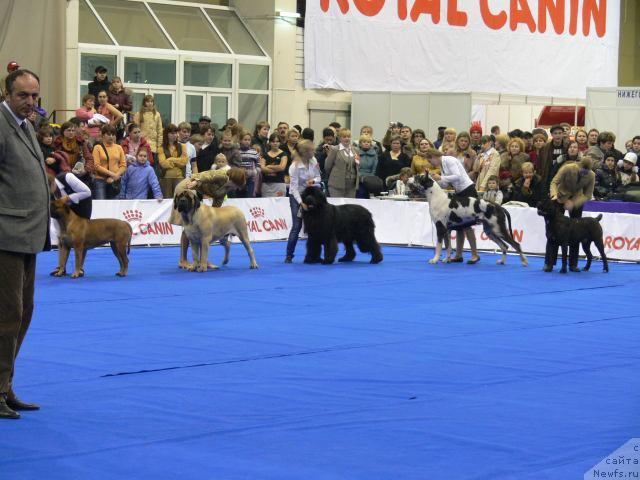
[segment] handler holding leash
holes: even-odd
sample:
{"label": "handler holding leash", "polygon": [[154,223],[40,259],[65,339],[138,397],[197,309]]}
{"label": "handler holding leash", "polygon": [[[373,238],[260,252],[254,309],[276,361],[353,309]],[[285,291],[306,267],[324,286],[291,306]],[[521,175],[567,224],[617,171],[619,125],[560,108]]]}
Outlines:
{"label": "handler holding leash", "polygon": [[0,418],[17,419],[21,416],[16,410],[38,410],[40,406],[22,401],[14,394],[13,381],[15,361],[31,321],[34,304],[34,287],[37,252],[50,249],[49,232],[49,192],[43,157],[32,127],[27,119],[37,105],[40,87],[37,75],[27,70],[16,70],[6,77],[6,100],[0,106],[0,277],[3,283],[0,293]]}
{"label": "handler holding leash", "polygon": [[[478,194],[475,188],[474,182],[470,179],[461,162],[456,158],[452,156],[443,155],[443,153],[435,149],[429,149],[426,153],[426,159],[435,167],[441,167],[441,174],[433,173],[429,175],[444,188],[451,186],[455,191],[456,197],[467,197],[478,198]],[[480,259],[477,249],[475,234],[472,227],[468,227],[463,230],[458,230],[456,238],[456,256],[449,262],[463,262],[462,254],[465,237],[468,239],[472,254],[472,258],[466,262],[469,264],[476,264]]]}

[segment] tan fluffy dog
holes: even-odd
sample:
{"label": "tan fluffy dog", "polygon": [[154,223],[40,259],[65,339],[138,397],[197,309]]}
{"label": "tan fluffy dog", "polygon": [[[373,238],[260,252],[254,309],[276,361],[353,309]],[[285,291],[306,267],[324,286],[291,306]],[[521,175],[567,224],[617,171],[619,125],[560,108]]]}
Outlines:
{"label": "tan fluffy dog", "polygon": [[[229,258],[231,241],[228,237],[232,234],[237,235],[243,244],[249,256],[251,269],[258,268],[250,242],[245,217],[241,210],[234,206],[212,207],[203,204],[195,191],[185,190],[174,198],[174,207],[181,214],[184,231],[193,249],[194,264],[187,268],[191,271],[205,272],[208,268],[208,254],[210,242],[221,241],[225,248],[225,254],[222,264],[227,265]],[[217,268],[214,264],[212,268]]]}
{"label": "tan fluffy dog", "polygon": [[89,220],[76,215],[62,199],[51,200],[50,206],[51,216],[57,220],[60,226],[59,247],[59,266],[50,274],[58,277],[66,275],[66,265],[70,252],[70,248],[74,248],[75,260],[75,267],[71,278],[76,278],[84,276],[83,266],[87,250],[104,244],[109,243],[120,265],[120,269],[115,275],[122,277],[127,274],[129,261],[127,255],[129,253],[132,235],[132,227],[126,222],[115,219],[101,219]]}

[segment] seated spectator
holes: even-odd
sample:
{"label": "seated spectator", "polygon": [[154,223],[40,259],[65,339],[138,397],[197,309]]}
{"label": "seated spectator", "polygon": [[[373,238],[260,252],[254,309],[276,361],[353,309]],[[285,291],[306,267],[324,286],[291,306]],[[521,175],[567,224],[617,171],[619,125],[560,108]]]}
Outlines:
{"label": "seated spectator", "polygon": [[606,156],[610,155],[619,160],[623,158],[623,154],[614,148],[614,144],[616,137],[612,132],[602,131],[597,138],[597,146],[588,148],[587,152],[594,160],[594,166],[596,169],[600,168]]}
{"label": "seated spectator", "polygon": [[[359,147],[358,151],[359,159],[359,169],[358,173],[359,183],[358,189],[356,194],[356,198],[370,198],[371,192],[367,186],[371,180],[371,178],[365,182],[366,177],[370,177],[378,179],[375,174],[378,162],[378,155],[377,151],[373,145],[371,136],[361,135],[359,139]],[[382,186],[380,183],[378,191],[382,190]]]}
{"label": "seated spectator", "polygon": [[638,157],[632,152],[628,152],[623,159],[618,161],[617,165],[618,167],[618,181],[620,185],[625,186],[631,183],[638,183],[638,172],[637,161]]}
{"label": "seated spectator", "polygon": [[596,170],[596,181],[594,191],[594,197],[599,200],[607,200],[611,195],[615,193],[618,186],[618,173],[616,167],[616,159],[612,156],[607,156],[604,161],[602,167]]}
{"label": "seated spectator", "polygon": [[94,187],[94,199],[112,199],[117,197],[120,192],[120,182],[122,175],[126,172],[127,166],[124,152],[121,146],[115,143],[116,135],[116,130],[114,126],[105,124],[102,128],[102,143],[98,143],[94,146],[92,154],[94,161],[95,174]]}
{"label": "seated spectator", "polygon": [[139,148],[136,153],[136,161],[128,167],[122,178],[119,198],[124,199],[147,199],[150,189],[154,198],[160,201],[163,199],[161,188],[154,170],[148,160],[150,151],[146,148]]}
{"label": "seated spectator", "polygon": [[37,135],[36,135],[39,143],[40,149],[42,152],[45,159],[53,154],[54,150],[54,142],[53,131],[52,127],[48,125],[44,125],[38,129]]}
{"label": "seated spectator", "polygon": [[532,207],[537,207],[538,202],[542,200],[544,195],[544,190],[542,181],[539,175],[535,174],[533,162],[525,162],[522,166],[522,177],[515,181],[511,200],[525,203]]}
{"label": "seated spectator", "polygon": [[503,202],[503,192],[500,190],[499,185],[498,177],[495,175],[493,175],[488,178],[487,182],[487,186],[485,191],[482,195],[482,199],[501,205]]}

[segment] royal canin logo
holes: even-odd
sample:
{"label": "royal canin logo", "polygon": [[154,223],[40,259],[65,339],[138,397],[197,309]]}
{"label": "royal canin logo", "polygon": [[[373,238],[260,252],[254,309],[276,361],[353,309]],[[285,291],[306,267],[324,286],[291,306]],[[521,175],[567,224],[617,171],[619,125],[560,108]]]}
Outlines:
{"label": "royal canin logo", "polygon": [[122,214],[125,219],[132,227],[134,236],[139,234],[144,235],[166,235],[173,234],[173,225],[167,222],[143,222],[143,214],[140,210],[134,209],[122,211]]}
{"label": "royal canin logo", "polygon": [[248,209],[253,219],[247,220],[247,227],[250,232],[258,233],[276,231],[284,231],[288,230],[287,221],[283,218],[269,218],[264,209],[259,206],[254,206]]}
{"label": "royal canin logo", "polygon": [[257,218],[264,217],[265,213],[264,209],[258,206],[254,207],[253,207],[249,210],[253,218]]}

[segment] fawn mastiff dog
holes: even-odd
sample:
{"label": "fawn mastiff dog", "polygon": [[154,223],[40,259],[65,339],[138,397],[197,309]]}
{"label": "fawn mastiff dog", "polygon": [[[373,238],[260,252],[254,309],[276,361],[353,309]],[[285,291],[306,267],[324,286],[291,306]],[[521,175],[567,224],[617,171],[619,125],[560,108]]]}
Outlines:
{"label": "fawn mastiff dog", "polygon": [[[250,259],[250,269],[257,269],[258,267],[250,242],[245,217],[241,210],[233,206],[211,207],[201,203],[201,199],[194,190],[185,190],[174,198],[174,207],[182,217],[184,231],[192,247],[194,259],[194,264],[186,268],[191,271],[205,272],[209,269],[208,260],[209,245],[213,241],[221,241],[225,248],[225,254],[222,264],[226,265],[229,259],[231,242],[229,237],[233,234],[238,236],[245,248]],[[214,269],[219,268],[213,264]]]}
{"label": "fawn mastiff dog", "polygon": [[76,215],[62,199],[52,199],[50,205],[51,216],[57,219],[60,227],[59,246],[59,265],[50,275],[60,277],[66,275],[66,265],[70,252],[70,248],[74,248],[75,260],[74,271],[70,278],[76,278],[84,276],[83,268],[87,250],[104,244],[109,243],[113,252],[118,260],[121,269],[115,275],[122,277],[126,276],[129,262],[127,255],[129,253],[132,235],[132,229],[128,222],[115,219],[101,219],[89,220]]}

